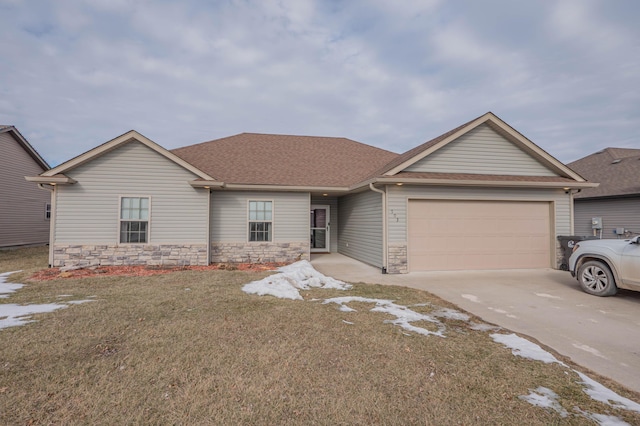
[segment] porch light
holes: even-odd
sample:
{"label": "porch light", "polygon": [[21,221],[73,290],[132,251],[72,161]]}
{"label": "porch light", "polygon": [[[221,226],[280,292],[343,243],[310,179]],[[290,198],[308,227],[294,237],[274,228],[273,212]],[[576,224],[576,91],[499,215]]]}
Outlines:
{"label": "porch light", "polygon": [[404,184],[401,182],[395,184],[398,186],[402,186]]}
{"label": "porch light", "polygon": [[327,196],[329,195],[326,193],[321,194],[326,197]]}

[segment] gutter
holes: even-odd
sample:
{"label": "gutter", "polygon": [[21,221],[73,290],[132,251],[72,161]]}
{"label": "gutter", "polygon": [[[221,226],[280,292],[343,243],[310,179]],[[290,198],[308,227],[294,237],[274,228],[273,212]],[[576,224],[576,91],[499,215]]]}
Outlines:
{"label": "gutter", "polygon": [[351,189],[348,187],[328,187],[306,186],[284,185],[270,185],[248,184],[242,184],[224,183],[215,186],[223,189],[236,190],[270,190],[279,191],[302,192],[319,192],[342,193],[348,193]]}
{"label": "gutter", "polygon": [[382,273],[385,274],[387,273],[388,245],[388,234],[387,213],[386,186],[384,191],[377,188],[372,184],[374,183],[369,183],[369,188],[373,191],[382,194],[382,198],[383,232],[383,260]]}
{"label": "gutter", "polygon": [[521,181],[470,180],[448,179],[435,179],[391,177],[379,177],[363,181],[348,188],[351,191],[378,183],[383,184],[405,184],[422,185],[445,186],[482,186],[505,187],[551,188],[573,189],[592,188],[599,186],[599,183],[584,182],[543,182]]}

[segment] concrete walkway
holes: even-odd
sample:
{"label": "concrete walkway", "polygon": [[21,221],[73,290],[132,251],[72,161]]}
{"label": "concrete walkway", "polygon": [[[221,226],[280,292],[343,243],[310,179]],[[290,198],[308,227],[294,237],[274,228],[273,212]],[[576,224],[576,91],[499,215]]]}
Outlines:
{"label": "concrete walkway", "polygon": [[640,392],[640,292],[620,291],[616,297],[602,298],[583,293],[577,282],[568,272],[549,269],[541,270],[473,271],[445,272],[417,272],[400,275],[382,275],[380,270],[339,254],[313,255],[312,263],[317,270],[328,276],[354,283],[358,282],[405,286],[430,292],[489,322],[521,334],[530,336],[560,353],[571,358],[576,363],[614,380],[635,391]]}

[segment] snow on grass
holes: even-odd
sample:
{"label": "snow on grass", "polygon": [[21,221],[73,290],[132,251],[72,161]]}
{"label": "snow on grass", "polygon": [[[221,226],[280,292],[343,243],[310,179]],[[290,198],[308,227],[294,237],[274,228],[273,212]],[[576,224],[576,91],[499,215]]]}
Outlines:
{"label": "snow on grass", "polygon": [[586,386],[584,391],[593,399],[607,404],[616,408],[620,408],[640,413],[640,404],[619,395],[584,374],[574,370],[580,377],[582,379],[582,383]]}
{"label": "snow on grass", "polygon": [[314,269],[310,262],[302,260],[278,269],[279,273],[267,277],[258,281],[254,281],[243,286],[242,290],[246,293],[260,295],[271,295],[280,298],[298,300],[303,300],[299,290],[307,290],[313,288],[320,288],[346,290],[351,288],[351,285],[324,275]]}
{"label": "snow on grass", "polygon": [[545,387],[538,387],[536,390],[532,391],[529,395],[521,396],[519,398],[526,401],[535,406],[552,409],[560,414],[563,418],[568,416],[568,412],[559,404],[558,399],[558,395],[551,390]]}
{"label": "snow on grass", "polygon": [[[356,310],[346,305],[352,302],[372,303],[376,305],[370,310],[373,312],[381,312],[397,317],[393,320],[385,320],[385,323],[396,325],[408,331],[423,335],[433,335],[445,337],[444,332],[446,329],[445,325],[433,316],[419,313],[412,310],[405,306],[395,304],[392,300],[377,299],[353,296],[348,296],[326,299],[322,304],[334,303],[338,304],[341,311],[346,312],[354,311]],[[420,321],[425,321],[437,325],[438,331],[433,331],[417,326],[411,323]]]}
{"label": "snow on grass", "polygon": [[51,312],[68,306],[69,305],[57,304],[23,305],[9,304],[0,304],[0,329],[16,326],[20,326],[35,321],[30,319],[30,316],[34,314]]}
{"label": "snow on grass", "polygon": [[[67,301],[62,304],[58,303],[30,305],[4,304],[0,304],[0,329],[23,325],[35,321],[30,318],[35,314],[52,312],[58,309],[65,308],[73,304],[78,304],[92,301],[90,300],[76,300],[74,301]],[[7,283],[6,281],[9,275],[19,271],[0,274],[0,298],[6,298],[9,294],[14,292],[24,286],[23,284],[13,283]],[[73,297],[69,295],[57,296],[60,297]]]}
{"label": "snow on grass", "polygon": [[11,283],[7,282],[7,280],[10,275],[22,271],[11,271],[13,272],[8,272],[0,274],[0,298],[7,298],[9,294],[14,292],[19,289],[23,287],[23,284]]}
{"label": "snow on grass", "polygon": [[[533,343],[514,334],[505,335],[503,334],[491,334],[493,340],[511,349],[514,355],[547,363],[557,363],[563,366],[568,367],[538,345]],[[577,370],[573,370],[582,380],[581,384],[585,385],[584,392],[596,401],[602,402],[616,408],[624,409],[640,413],[640,404],[619,395]],[[623,425],[627,423],[617,417],[590,413],[579,411],[586,417],[590,418],[602,425]],[[539,392],[538,398],[529,396],[520,397],[535,405],[540,400],[544,400],[545,394],[548,399],[550,395]]]}
{"label": "snow on grass", "polygon": [[541,361],[545,363],[558,363],[564,366],[565,364],[556,359],[553,355],[543,349],[538,345],[531,342],[512,333],[507,335],[503,334],[496,334],[498,333],[489,335],[495,341],[511,349],[514,355],[529,359]]}

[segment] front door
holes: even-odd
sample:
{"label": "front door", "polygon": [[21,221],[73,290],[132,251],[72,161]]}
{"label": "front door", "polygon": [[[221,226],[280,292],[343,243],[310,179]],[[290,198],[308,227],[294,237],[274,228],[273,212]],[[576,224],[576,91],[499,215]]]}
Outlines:
{"label": "front door", "polygon": [[311,252],[330,252],[330,242],[329,240],[330,234],[329,230],[330,224],[329,220],[330,216],[330,206],[326,205],[311,205],[310,216],[310,242]]}

